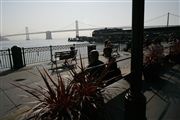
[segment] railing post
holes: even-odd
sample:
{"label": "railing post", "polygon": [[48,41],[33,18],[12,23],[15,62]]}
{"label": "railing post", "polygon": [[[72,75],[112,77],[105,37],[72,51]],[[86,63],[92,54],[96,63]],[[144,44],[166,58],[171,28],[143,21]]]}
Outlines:
{"label": "railing post", "polygon": [[26,66],[25,55],[24,50],[24,46],[22,49],[23,58],[24,66]]}
{"label": "railing post", "polygon": [[52,46],[50,46],[50,53],[51,61],[53,61],[53,57],[52,50]]}
{"label": "railing post", "polygon": [[8,51],[10,64],[11,69],[13,69],[12,61],[11,56],[11,52],[9,48],[8,47]]}

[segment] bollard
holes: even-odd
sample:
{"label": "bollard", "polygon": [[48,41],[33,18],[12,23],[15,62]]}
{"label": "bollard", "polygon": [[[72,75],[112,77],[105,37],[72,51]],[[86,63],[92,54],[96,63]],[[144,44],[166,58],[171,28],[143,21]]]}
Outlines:
{"label": "bollard", "polygon": [[16,46],[13,46],[11,49],[12,53],[13,63],[13,68],[16,69],[22,68],[24,66],[23,63],[22,55],[21,48]]}

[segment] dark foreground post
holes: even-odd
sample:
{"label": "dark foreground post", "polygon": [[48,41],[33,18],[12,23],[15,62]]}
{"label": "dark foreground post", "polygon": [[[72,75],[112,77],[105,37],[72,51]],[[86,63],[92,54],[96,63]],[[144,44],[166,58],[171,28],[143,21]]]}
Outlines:
{"label": "dark foreground post", "polygon": [[130,91],[126,94],[125,98],[125,119],[128,120],[146,120],[146,99],[144,95],[143,95],[141,91],[142,87],[142,78],[143,52],[143,46],[144,28],[144,0],[131,0],[133,1],[132,8],[132,42],[131,49],[132,47],[131,56],[131,68],[130,87]]}

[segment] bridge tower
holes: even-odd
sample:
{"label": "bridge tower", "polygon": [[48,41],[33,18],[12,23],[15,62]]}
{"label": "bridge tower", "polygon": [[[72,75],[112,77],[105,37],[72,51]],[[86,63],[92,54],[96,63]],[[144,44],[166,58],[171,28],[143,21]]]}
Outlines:
{"label": "bridge tower", "polygon": [[79,38],[79,30],[78,25],[78,21],[76,19],[75,23],[76,31],[76,38]]}
{"label": "bridge tower", "polygon": [[167,16],[167,27],[169,27],[169,15],[170,13],[168,11]]}
{"label": "bridge tower", "polygon": [[28,27],[25,27],[26,36],[26,40],[30,40],[29,36],[29,32]]}
{"label": "bridge tower", "polygon": [[51,31],[46,31],[46,39],[52,39],[52,35]]}

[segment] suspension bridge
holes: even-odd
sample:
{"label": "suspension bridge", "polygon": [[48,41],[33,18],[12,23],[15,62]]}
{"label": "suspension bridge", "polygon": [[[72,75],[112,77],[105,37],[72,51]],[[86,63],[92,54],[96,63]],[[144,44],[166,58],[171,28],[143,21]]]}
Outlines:
{"label": "suspension bridge", "polygon": [[[76,38],[79,37],[79,31],[86,31],[95,30],[107,28],[113,28],[111,27],[94,27],[94,25],[89,25],[91,24],[82,23],[90,26],[92,27],[90,28],[79,28],[78,22],[76,19],[75,24],[75,29],[71,29],[59,30],[45,31],[33,32],[29,32],[28,27],[25,27],[25,33],[11,34],[2,36],[0,36],[5,38],[9,37],[20,36],[24,35],[26,36],[26,40],[30,40],[30,35],[35,34],[44,34],[46,35],[46,39],[52,39],[52,33],[65,32],[74,32],[74,30],[76,34]],[[164,14],[153,18],[145,21],[145,23],[148,23],[154,21],[163,17],[166,17],[167,23],[164,25],[149,26],[145,26],[145,28],[153,28],[164,27],[168,27],[170,26],[169,22],[170,24],[170,16],[175,17],[178,19],[180,19],[180,16],[178,15],[173,14],[168,12],[167,14]],[[117,27],[115,28],[126,29],[131,29],[131,27],[129,26],[124,26],[122,27]]]}

